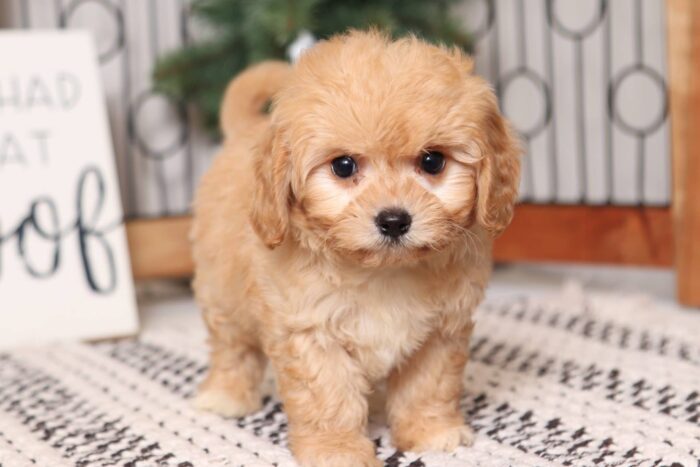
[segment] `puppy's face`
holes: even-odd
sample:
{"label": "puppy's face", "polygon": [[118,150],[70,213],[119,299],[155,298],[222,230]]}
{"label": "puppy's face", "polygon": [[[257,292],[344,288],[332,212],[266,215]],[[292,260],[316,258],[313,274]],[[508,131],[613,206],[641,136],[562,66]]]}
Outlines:
{"label": "puppy's face", "polygon": [[281,242],[288,229],[293,231],[298,239],[310,248],[329,251],[368,266],[406,263],[452,246],[463,247],[475,221],[495,234],[509,223],[518,183],[518,148],[498,111],[493,93],[485,82],[471,74],[471,62],[460,54],[410,39],[392,42],[374,33],[352,33],[315,46],[296,67],[293,81],[278,95],[271,127],[258,156],[257,171],[260,182],[252,217],[254,227],[270,247]]}

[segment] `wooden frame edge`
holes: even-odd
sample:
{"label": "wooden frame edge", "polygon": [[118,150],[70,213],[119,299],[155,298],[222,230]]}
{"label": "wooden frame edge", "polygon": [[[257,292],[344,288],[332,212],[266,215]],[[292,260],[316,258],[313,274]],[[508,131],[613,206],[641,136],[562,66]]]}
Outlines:
{"label": "wooden frame edge", "polygon": [[[553,205],[524,205],[517,206],[513,223],[495,243],[494,256],[495,261],[567,261],[669,267],[673,264],[671,214],[667,208],[569,206]],[[192,219],[188,216],[161,219],[128,221],[126,227],[134,278],[141,279],[189,277],[194,272],[188,235]]]}
{"label": "wooden frame edge", "polygon": [[515,215],[512,223],[496,241],[494,249],[494,261],[543,261],[597,263],[661,267],[671,267],[673,263],[673,239],[670,208],[661,208],[629,206],[544,205],[523,204],[516,207]]}
{"label": "wooden frame edge", "polygon": [[191,222],[191,216],[183,216],[154,219],[143,219],[126,221],[126,231],[131,260],[132,271],[135,279],[176,278],[184,278],[192,275],[194,267],[191,257],[191,246],[189,240],[189,233]]}
{"label": "wooden frame edge", "polygon": [[700,116],[697,111],[700,107],[700,7],[697,0],[667,0],[667,19],[670,115],[671,119],[673,174],[673,216],[677,294],[680,303],[692,306],[700,306],[700,203],[700,186],[697,181],[700,177],[700,136],[697,130],[700,126]]}

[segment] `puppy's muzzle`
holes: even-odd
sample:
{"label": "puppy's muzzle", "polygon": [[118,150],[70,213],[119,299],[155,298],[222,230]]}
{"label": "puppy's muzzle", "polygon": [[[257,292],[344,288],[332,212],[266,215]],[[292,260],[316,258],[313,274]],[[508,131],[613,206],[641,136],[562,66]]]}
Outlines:
{"label": "puppy's muzzle", "polygon": [[375,218],[375,222],[381,234],[392,239],[397,239],[408,232],[412,223],[412,219],[410,215],[406,210],[398,208],[383,209]]}

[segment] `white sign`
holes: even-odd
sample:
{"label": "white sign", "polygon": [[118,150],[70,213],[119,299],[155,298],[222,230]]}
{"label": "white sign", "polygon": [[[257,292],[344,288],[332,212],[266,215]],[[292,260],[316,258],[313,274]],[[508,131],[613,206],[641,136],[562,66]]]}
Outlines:
{"label": "white sign", "polygon": [[0,218],[0,347],[34,344],[57,340],[106,337],[133,334],[137,329],[137,315],[113,153],[103,94],[99,82],[95,48],[89,34],[81,32],[7,32],[0,32]]}

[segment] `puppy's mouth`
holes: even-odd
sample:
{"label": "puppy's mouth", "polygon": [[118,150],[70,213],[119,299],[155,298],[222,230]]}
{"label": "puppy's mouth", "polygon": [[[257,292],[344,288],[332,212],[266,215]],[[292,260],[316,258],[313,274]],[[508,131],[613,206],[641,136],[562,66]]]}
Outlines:
{"label": "puppy's mouth", "polygon": [[371,248],[362,248],[354,250],[341,249],[340,253],[345,257],[349,258],[366,267],[407,266],[414,264],[441,249],[439,246],[426,243],[417,244],[405,238],[392,238],[390,239],[383,239]]}
{"label": "puppy's mouth", "polygon": [[405,238],[402,237],[398,238],[383,238],[380,243],[377,249],[379,251],[386,251],[392,254],[405,254],[435,251],[437,248],[433,245],[425,243],[417,243]]}
{"label": "puppy's mouth", "polygon": [[388,248],[393,249],[408,248],[407,242],[402,238],[383,238],[381,242],[380,248]]}

